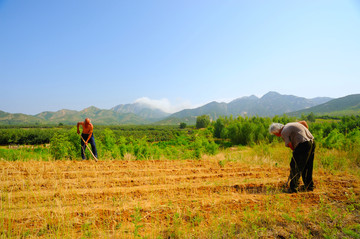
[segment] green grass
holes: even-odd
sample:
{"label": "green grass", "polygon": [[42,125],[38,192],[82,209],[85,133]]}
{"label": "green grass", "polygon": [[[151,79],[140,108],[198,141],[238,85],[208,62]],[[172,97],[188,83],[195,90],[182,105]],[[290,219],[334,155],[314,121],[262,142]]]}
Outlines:
{"label": "green grass", "polygon": [[41,146],[21,146],[17,148],[13,148],[1,147],[0,150],[0,159],[8,161],[28,161],[32,160],[41,161],[48,161],[52,159],[52,157],[49,152],[49,149],[45,147]]}

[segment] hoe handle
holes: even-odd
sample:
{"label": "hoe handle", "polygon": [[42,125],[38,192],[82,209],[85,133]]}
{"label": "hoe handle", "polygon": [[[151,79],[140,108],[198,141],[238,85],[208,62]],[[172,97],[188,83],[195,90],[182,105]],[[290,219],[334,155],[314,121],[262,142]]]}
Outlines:
{"label": "hoe handle", "polygon": [[79,134],[82,140],[92,155],[95,161],[97,162],[98,160],[95,156],[90,148],[83,138],[81,134]]}

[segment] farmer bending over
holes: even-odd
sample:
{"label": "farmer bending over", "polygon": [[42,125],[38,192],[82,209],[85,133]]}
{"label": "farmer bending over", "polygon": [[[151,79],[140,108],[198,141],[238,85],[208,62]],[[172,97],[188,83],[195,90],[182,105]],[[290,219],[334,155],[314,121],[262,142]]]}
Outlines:
{"label": "farmer bending over", "polygon": [[291,193],[297,192],[297,188],[299,183],[300,174],[304,183],[304,191],[313,191],[314,185],[312,177],[314,156],[315,146],[314,138],[308,129],[308,124],[304,121],[299,122],[294,122],[286,124],[285,126],[279,123],[274,123],[270,125],[269,131],[270,133],[283,138],[285,142],[285,146],[290,148],[293,150],[292,157],[290,165],[290,187],[286,192]]}
{"label": "farmer bending over", "polygon": [[90,143],[93,153],[94,154],[96,158],[98,158],[97,151],[93,134],[93,126],[91,123],[89,118],[86,118],[84,122],[78,122],[77,125],[77,133],[80,134],[79,126],[82,125],[83,130],[81,135],[84,140],[84,142],[81,138],[81,155],[83,160],[85,160],[86,159],[84,151],[87,144]]}

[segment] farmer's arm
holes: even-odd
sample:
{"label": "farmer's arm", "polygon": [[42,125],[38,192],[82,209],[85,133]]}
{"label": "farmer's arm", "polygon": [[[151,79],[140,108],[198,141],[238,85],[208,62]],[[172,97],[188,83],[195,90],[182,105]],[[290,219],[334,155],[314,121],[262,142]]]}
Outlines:
{"label": "farmer's arm", "polygon": [[281,132],[281,136],[283,139],[285,143],[285,146],[291,148],[293,151],[294,149],[294,148],[292,144],[290,134],[291,136],[291,131],[284,129],[286,130],[282,130]]}
{"label": "farmer's arm", "polygon": [[77,133],[80,134],[79,126],[84,124],[82,123],[84,122],[78,122],[77,125]]}
{"label": "farmer's arm", "polygon": [[294,149],[294,148],[291,142],[290,137],[282,135],[282,139],[283,138],[285,142],[285,146],[291,148],[293,151]]}
{"label": "farmer's arm", "polygon": [[290,149],[294,150],[294,148],[291,142],[289,141],[285,141],[285,146],[290,148]]}

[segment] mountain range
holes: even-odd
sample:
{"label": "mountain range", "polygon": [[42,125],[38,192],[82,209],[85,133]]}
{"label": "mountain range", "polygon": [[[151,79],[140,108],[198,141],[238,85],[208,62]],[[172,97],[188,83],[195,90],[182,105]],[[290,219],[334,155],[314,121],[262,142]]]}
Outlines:
{"label": "mountain range", "polygon": [[311,112],[317,115],[339,116],[352,115],[360,115],[360,94],[352,94],[354,95],[349,95],[344,97],[338,98],[310,108],[297,111],[289,113],[290,116],[299,116],[303,114],[306,115],[310,114]]}
{"label": "mountain range", "polygon": [[214,101],[198,108],[194,109],[186,109],[171,115],[172,118],[187,118],[204,114],[209,115],[214,121],[220,116],[231,116],[229,115],[238,116],[271,116],[280,115],[318,105],[329,101],[332,98],[326,97],[321,97],[310,99],[308,99],[291,95],[282,95],[276,92],[271,91],[260,98],[253,95],[236,99],[228,103],[219,103]]}
{"label": "mountain range", "polygon": [[211,119],[215,120],[220,116],[256,116],[272,116],[286,114],[298,116],[312,112],[316,114],[339,115],[356,114],[360,114],[360,94],[334,99],[327,97],[320,97],[309,99],[291,95],[283,95],[272,91],[259,98],[253,95],[239,98],[227,103],[214,101],[197,108],[182,110],[173,114],[167,113],[159,109],[147,104],[137,102],[132,104],[121,104],[109,109],[100,109],[93,106],[87,108],[80,111],[70,110],[65,109],[54,112],[47,111],[36,115],[14,114],[0,111],[0,125],[39,124],[75,124],[79,121],[83,121],[88,116],[94,124],[104,125],[137,124],[156,124],[169,125],[184,122],[188,124],[195,124],[197,116],[204,115],[210,115]]}

